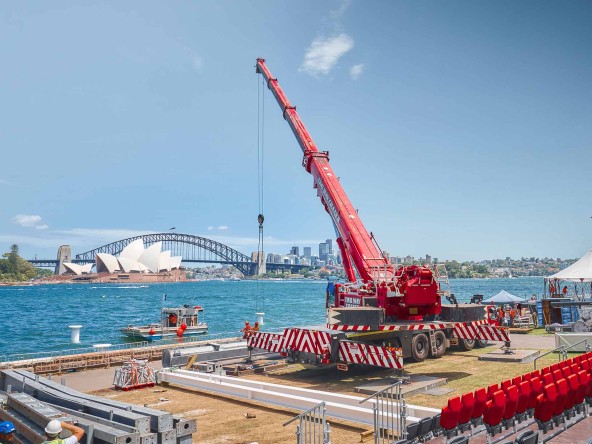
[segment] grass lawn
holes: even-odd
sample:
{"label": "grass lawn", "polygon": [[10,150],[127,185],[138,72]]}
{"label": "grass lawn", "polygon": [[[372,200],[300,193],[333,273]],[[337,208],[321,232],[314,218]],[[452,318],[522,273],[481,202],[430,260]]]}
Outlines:
{"label": "grass lawn", "polygon": [[[477,349],[467,352],[449,352],[444,357],[437,359],[429,359],[420,363],[405,363],[405,372],[410,373],[445,378],[449,381],[444,387],[453,388],[452,392],[438,396],[419,394],[406,397],[406,401],[411,404],[440,408],[444,406],[450,397],[458,396],[481,387],[486,388],[492,384],[524,374],[534,369],[533,362],[525,363],[510,363],[486,361],[481,361],[477,359],[479,355],[495,350],[498,346],[493,346],[482,349]],[[543,357],[537,361],[537,370],[558,362],[558,355],[553,353]]]}

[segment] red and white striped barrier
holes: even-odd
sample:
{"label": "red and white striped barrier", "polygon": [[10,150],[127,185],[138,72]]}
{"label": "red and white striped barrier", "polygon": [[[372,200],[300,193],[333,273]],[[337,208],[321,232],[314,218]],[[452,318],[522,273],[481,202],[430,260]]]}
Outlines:
{"label": "red and white striped barrier", "polygon": [[284,333],[285,342],[284,343],[286,349],[311,353],[318,355],[326,353],[327,349],[330,349],[331,339],[330,333],[319,331],[301,329],[291,328],[287,328]]}
{"label": "red and white striped barrier", "polygon": [[478,321],[470,323],[456,323],[454,326],[454,333],[457,338],[462,339],[479,339],[497,341],[510,341],[510,338],[507,329],[500,327],[487,324],[486,321]]}
{"label": "red and white striped barrier", "polygon": [[284,345],[285,339],[283,335],[279,334],[259,332],[254,332],[247,340],[247,345],[253,348],[267,350],[273,352],[283,352],[285,347]]}
{"label": "red and white striped barrier", "polygon": [[401,350],[397,348],[383,347],[369,344],[359,343],[351,341],[341,341],[339,345],[339,357],[341,361],[349,363],[364,364],[387,368],[398,369],[403,368],[403,360]]}

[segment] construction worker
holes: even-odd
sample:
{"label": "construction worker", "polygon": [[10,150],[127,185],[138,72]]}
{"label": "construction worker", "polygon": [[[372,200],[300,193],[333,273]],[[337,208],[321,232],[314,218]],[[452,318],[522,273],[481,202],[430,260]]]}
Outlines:
{"label": "construction worker", "polygon": [[564,286],[562,290],[563,296],[565,297],[567,295],[568,291],[567,286]]}
{"label": "construction worker", "polygon": [[[74,425],[54,419],[49,422],[45,429],[45,436],[48,439],[41,444],[76,444],[81,440],[85,433],[83,429]],[[70,431],[73,434],[69,437],[64,439],[58,438],[63,429]]]}
{"label": "construction worker", "polygon": [[239,331],[244,332],[243,337],[243,339],[245,339],[249,337],[252,329],[249,322],[247,321],[245,321],[245,327]]}
{"label": "construction worker", "polygon": [[15,428],[13,423],[8,421],[0,422],[0,443],[7,444],[11,443],[14,439]]}
{"label": "construction worker", "polygon": [[252,330],[254,332],[258,332],[259,330],[259,326],[258,322],[255,322]]}

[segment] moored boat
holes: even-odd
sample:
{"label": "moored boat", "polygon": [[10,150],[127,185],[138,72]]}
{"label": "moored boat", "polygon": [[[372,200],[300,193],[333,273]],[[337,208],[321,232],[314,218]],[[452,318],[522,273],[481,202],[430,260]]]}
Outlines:
{"label": "moored boat", "polygon": [[141,326],[129,325],[128,327],[120,329],[121,333],[128,338],[135,340],[139,340],[150,341],[176,337],[180,338],[208,333],[207,332],[208,328],[207,323],[203,321],[203,308],[200,306],[185,305],[180,307],[172,307],[162,308],[160,322]]}

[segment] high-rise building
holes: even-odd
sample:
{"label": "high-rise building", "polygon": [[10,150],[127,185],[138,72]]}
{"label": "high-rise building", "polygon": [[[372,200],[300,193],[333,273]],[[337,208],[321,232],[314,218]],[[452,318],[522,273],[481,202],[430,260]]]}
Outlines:
{"label": "high-rise building", "polygon": [[303,250],[303,256],[309,259],[311,258],[311,247],[304,247]]}
{"label": "high-rise building", "polygon": [[322,261],[326,261],[327,253],[328,255],[327,248],[327,244],[324,242],[319,244],[319,259]]}
{"label": "high-rise building", "polygon": [[426,254],[425,261],[427,264],[431,264],[432,263],[432,259],[430,255]]}
{"label": "high-rise building", "polygon": [[293,246],[292,248],[291,246],[290,254],[295,256],[299,256],[299,247],[297,246]]}
{"label": "high-rise building", "polygon": [[332,241],[331,239],[326,239],[327,250],[327,254],[333,254]]}

